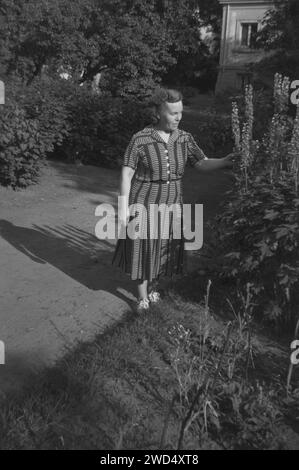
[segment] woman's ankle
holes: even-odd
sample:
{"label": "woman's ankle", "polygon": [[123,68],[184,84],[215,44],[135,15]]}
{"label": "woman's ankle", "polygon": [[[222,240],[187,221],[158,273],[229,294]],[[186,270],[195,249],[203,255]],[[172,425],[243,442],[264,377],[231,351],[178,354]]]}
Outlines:
{"label": "woman's ankle", "polygon": [[145,280],[138,284],[138,289],[137,287],[138,294],[137,296],[139,301],[144,300],[146,300],[148,297],[148,282],[149,281]]}

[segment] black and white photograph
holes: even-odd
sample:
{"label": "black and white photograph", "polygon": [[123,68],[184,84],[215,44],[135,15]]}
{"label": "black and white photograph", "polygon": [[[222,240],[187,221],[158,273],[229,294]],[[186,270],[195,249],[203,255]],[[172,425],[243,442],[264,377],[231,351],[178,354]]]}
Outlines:
{"label": "black and white photograph", "polygon": [[299,450],[299,0],[0,0],[0,450],[91,451],[94,464],[132,468],[145,465],[209,465],[223,455],[213,451],[244,451]]}

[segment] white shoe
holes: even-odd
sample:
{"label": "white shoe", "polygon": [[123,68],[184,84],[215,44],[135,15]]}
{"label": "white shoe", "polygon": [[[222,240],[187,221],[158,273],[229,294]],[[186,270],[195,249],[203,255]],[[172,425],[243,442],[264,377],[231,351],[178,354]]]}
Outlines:
{"label": "white shoe", "polygon": [[149,301],[152,303],[156,303],[160,301],[161,297],[159,292],[155,291],[151,291],[148,296]]}
{"label": "white shoe", "polygon": [[137,311],[140,312],[145,311],[143,310],[148,310],[149,308],[149,299],[145,298],[147,299],[143,299],[137,302]]}

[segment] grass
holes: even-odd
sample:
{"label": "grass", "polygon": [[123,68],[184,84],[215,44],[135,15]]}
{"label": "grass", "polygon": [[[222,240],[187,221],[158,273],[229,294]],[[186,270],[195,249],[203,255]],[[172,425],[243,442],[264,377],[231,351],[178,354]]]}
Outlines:
{"label": "grass", "polygon": [[150,312],[136,316],[130,313],[122,322],[98,337],[93,343],[81,345],[62,360],[54,368],[44,371],[33,378],[21,395],[9,398],[0,405],[0,449],[237,449],[241,448],[276,449],[288,447],[286,428],[289,417],[299,413],[295,395],[289,394],[286,400],[279,362],[273,358],[255,334],[249,335],[250,325],[239,320],[227,322],[214,316],[209,307],[209,291],[205,292],[201,303],[187,302],[170,290],[161,304],[151,308]]}

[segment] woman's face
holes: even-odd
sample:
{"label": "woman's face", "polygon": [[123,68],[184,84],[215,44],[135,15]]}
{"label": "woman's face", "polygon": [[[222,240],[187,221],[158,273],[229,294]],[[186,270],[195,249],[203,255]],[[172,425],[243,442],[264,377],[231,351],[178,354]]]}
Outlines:
{"label": "woman's face", "polygon": [[158,118],[159,120],[157,126],[165,132],[171,132],[177,129],[182,118],[183,106],[182,101],[174,103],[169,103],[167,102],[162,104],[158,112]]}

